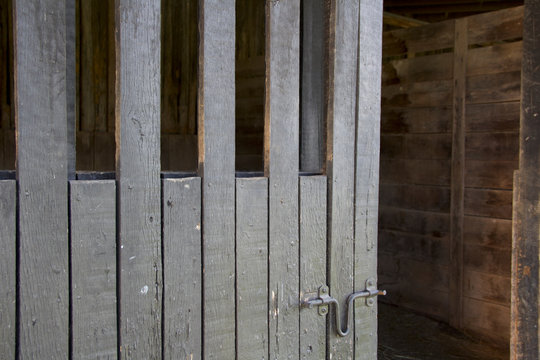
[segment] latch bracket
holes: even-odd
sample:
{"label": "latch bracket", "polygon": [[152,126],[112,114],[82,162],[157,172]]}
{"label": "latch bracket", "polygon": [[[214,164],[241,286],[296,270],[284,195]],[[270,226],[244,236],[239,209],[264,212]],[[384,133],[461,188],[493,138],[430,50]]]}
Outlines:
{"label": "latch bracket", "polygon": [[352,322],[353,306],[354,301],[359,298],[365,298],[366,306],[373,306],[375,303],[375,297],[379,295],[386,295],[386,290],[376,290],[376,282],[374,278],[366,279],[365,290],[356,292],[350,295],[347,300],[347,305],[345,310],[347,314],[345,329],[342,329],[339,302],[334,298],[329,295],[329,288],[324,285],[319,287],[318,292],[318,297],[309,299],[302,302],[302,307],[312,308],[317,305],[319,315],[323,316],[328,314],[330,304],[334,304],[335,308],[335,323],[337,332],[339,336],[344,337],[348,335],[350,331],[350,323]]}

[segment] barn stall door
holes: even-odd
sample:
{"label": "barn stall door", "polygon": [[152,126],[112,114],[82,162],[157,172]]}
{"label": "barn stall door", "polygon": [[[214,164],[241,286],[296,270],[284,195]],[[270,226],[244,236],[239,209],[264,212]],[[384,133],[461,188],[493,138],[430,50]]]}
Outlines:
{"label": "barn stall door", "polygon": [[[230,359],[376,358],[376,251],[382,3],[374,0],[338,0],[327,2],[304,2],[304,23],[300,23],[301,1],[267,1],[265,121],[265,172],[263,176],[234,176],[235,1],[201,0],[199,4],[199,175],[160,174],[160,1],[116,0],[116,180],[104,180],[100,174],[74,175],[74,145],[75,2],[44,0],[34,2],[14,1],[17,141],[17,179],[1,182],[2,246],[8,289],[0,303],[9,325],[1,330],[2,353],[21,358]],[[322,108],[316,97],[326,103],[326,134],[314,130],[314,138],[327,138],[323,175],[306,175],[299,172],[300,148],[308,152],[305,136],[321,122],[306,115],[311,107]],[[307,34],[327,20],[329,48],[327,79],[321,80],[322,59],[310,54]],[[316,96],[299,98],[317,78],[329,86]],[[300,70],[300,25],[304,26],[302,74]],[[321,23],[308,22],[310,16],[323,18]]]}

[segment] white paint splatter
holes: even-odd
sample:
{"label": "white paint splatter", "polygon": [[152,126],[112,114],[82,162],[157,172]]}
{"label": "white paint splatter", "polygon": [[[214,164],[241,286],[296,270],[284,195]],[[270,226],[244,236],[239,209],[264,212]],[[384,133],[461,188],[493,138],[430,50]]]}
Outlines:
{"label": "white paint splatter", "polygon": [[198,232],[201,228],[201,226],[199,222],[196,226],[196,230],[198,230]]}
{"label": "white paint splatter", "polygon": [[147,294],[149,289],[147,285],[146,285],[142,287],[140,291],[142,295],[143,293],[144,295]]}
{"label": "white paint splatter", "polygon": [[131,261],[135,259],[136,257],[137,256],[133,256],[129,258],[129,261]]}
{"label": "white paint splatter", "polygon": [[185,184],[184,187],[184,188],[189,189],[190,187],[190,185],[189,184]]}

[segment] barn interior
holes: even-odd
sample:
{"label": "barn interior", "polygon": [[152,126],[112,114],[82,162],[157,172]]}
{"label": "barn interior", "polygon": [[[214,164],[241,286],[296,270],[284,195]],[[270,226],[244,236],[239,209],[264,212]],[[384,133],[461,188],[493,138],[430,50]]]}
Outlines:
{"label": "barn interior", "polygon": [[[411,316],[420,316],[417,328],[429,329],[437,334],[429,337],[434,343],[452,329],[459,330],[459,337],[484,348],[471,358],[504,358],[509,352],[510,327],[513,173],[518,167],[521,71],[523,1],[473,0],[385,0],[384,15],[379,220],[379,287],[388,290],[388,295],[380,300],[381,355],[401,345],[389,342],[415,332],[409,327],[390,329],[396,315],[403,316],[403,323],[413,323]],[[78,0],[77,5],[77,67],[76,160],[78,172],[115,172],[115,80],[114,1]],[[198,1],[162,0],[161,107],[161,169],[168,172],[193,172],[197,171]],[[263,171],[265,60],[265,6],[263,1],[236,0],[236,171]],[[302,61],[301,118],[315,117],[320,140],[301,149],[301,172],[325,172],[325,150],[325,20],[323,11],[304,18],[302,25]],[[11,1],[1,0],[0,8],[0,170],[15,170],[15,120],[13,114],[13,50]],[[457,358],[433,352],[445,347],[429,347],[418,344],[432,353],[407,358]],[[457,118],[451,108],[459,98],[464,98],[463,116]],[[463,251],[456,256],[455,242],[462,243]],[[302,141],[308,141],[307,133],[302,126]],[[427,341],[411,337],[408,342]]]}

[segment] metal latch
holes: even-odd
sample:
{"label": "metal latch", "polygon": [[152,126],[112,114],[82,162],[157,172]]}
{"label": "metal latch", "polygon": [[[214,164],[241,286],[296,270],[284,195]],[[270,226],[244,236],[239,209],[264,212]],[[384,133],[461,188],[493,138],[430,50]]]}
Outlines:
{"label": "metal latch", "polygon": [[376,303],[374,297],[381,295],[386,295],[386,290],[376,290],[376,283],[375,279],[371,278],[366,281],[366,290],[356,292],[350,295],[347,300],[347,309],[346,307],[347,316],[344,331],[341,326],[341,318],[339,302],[334,298],[329,295],[329,290],[327,286],[320,286],[318,292],[318,297],[305,300],[302,303],[302,307],[313,308],[313,306],[318,306],[318,312],[320,316],[328,315],[329,305],[334,304],[335,308],[335,319],[337,332],[339,336],[344,337],[348,335],[350,331],[350,327],[349,326],[352,320],[353,306],[354,301],[359,298],[366,298],[366,306],[372,306]]}

